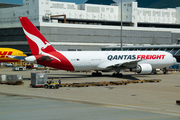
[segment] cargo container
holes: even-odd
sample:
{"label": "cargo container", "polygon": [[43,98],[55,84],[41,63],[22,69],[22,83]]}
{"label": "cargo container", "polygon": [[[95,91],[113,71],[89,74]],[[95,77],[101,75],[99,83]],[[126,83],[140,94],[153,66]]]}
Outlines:
{"label": "cargo container", "polygon": [[7,83],[7,81],[6,76],[8,75],[0,75],[0,82],[1,84],[6,83]]}
{"label": "cargo container", "polygon": [[47,74],[43,73],[31,73],[31,86],[34,87],[43,87],[46,82],[48,79]]}
{"label": "cargo container", "polygon": [[23,82],[23,75],[7,75],[6,80],[7,78],[7,83],[10,84],[22,84]]}

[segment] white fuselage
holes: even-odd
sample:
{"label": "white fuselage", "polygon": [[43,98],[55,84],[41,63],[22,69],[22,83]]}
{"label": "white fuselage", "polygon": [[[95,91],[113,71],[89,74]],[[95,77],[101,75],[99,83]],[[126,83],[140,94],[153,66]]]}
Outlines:
{"label": "white fuselage", "polygon": [[[168,67],[176,63],[176,59],[170,53],[162,51],[71,51],[58,51],[61,53],[68,59],[75,69],[75,71],[95,70],[104,70],[108,68],[102,66],[105,66],[119,64],[123,63],[127,63],[134,60],[141,60],[137,63],[140,64],[147,63],[151,65],[153,69],[157,68],[161,68]],[[156,58],[157,56],[158,54],[158,58]],[[130,65],[129,68],[131,67]]]}
{"label": "white fuselage", "polygon": [[72,51],[58,51],[53,48],[53,47],[32,23],[27,17],[22,17],[20,16],[19,18],[28,42],[30,48],[33,55],[31,56],[26,57],[25,60],[29,62],[36,62],[39,64],[46,66],[53,67],[59,69],[70,71],[82,71],[93,70],[97,71],[100,70],[104,71],[115,70],[118,74],[120,70],[120,69],[129,68],[134,71],[137,71],[137,73],[151,73],[152,69],[159,68],[163,68],[168,67],[176,63],[176,59],[172,56],[172,54],[162,51],[76,51],[70,52]]}

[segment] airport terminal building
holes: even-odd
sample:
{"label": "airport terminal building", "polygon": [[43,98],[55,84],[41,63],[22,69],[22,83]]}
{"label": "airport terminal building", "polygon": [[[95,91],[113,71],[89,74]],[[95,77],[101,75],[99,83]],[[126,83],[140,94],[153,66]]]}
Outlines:
{"label": "airport terminal building", "polygon": [[[9,4],[0,3],[0,47],[9,47],[21,50],[27,54],[31,54],[30,50],[18,18],[20,16],[27,16],[40,31],[56,49],[61,50],[100,50],[104,47],[116,47],[120,46],[121,31],[121,4],[104,5],[86,4],[79,4],[64,2],[56,2],[48,0],[23,0],[23,5],[19,5]],[[176,40],[180,38],[180,7],[173,8],[159,9],[143,8],[139,8],[137,2],[123,2],[122,8],[123,22],[123,33],[122,31],[123,43],[125,45],[129,44],[132,45],[136,44],[140,45],[144,44],[151,45],[172,45],[177,43]]]}

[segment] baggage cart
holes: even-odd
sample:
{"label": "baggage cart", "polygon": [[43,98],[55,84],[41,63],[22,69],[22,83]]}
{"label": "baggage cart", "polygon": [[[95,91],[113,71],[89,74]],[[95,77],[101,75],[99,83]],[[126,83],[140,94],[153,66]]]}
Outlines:
{"label": "baggage cart", "polygon": [[36,72],[38,73],[31,73],[31,86],[34,87],[44,87],[45,84],[48,80],[47,74],[46,73],[42,73]]}
{"label": "baggage cart", "polygon": [[23,75],[7,75],[6,80],[7,78],[7,83],[10,84],[16,85],[23,84]]}
{"label": "baggage cart", "polygon": [[6,76],[8,75],[3,74],[5,75],[1,74],[3,75],[0,75],[0,83],[3,84],[7,83],[7,81]]}

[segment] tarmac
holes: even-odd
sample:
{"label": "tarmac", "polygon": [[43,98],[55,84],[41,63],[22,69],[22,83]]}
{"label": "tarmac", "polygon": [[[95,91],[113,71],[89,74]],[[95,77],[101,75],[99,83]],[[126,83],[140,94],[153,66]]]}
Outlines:
{"label": "tarmac", "polygon": [[99,77],[92,77],[90,72],[70,72],[58,70],[54,70],[47,73],[49,78],[57,79],[61,78],[62,83],[94,82],[114,81],[125,80],[162,79],[162,82],[148,83],[133,83],[125,85],[94,86],[84,87],[61,87],[57,89],[34,88],[30,87],[30,76],[31,72],[41,72],[42,70],[13,71],[12,72],[12,68],[0,68],[0,74],[6,74],[23,75],[23,79],[24,85],[12,85],[0,84],[0,118],[4,120],[10,120],[8,119],[19,120],[29,119],[42,120],[57,120],[99,120],[165,120],[180,120],[180,105],[176,105],[176,100],[180,100],[180,72],[173,72],[173,75],[170,71],[167,75],[162,74],[161,72],[155,75],[142,75],[136,74],[132,72],[123,72],[124,75],[123,78],[113,77],[110,75],[113,73],[103,73],[103,76]]}

